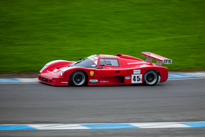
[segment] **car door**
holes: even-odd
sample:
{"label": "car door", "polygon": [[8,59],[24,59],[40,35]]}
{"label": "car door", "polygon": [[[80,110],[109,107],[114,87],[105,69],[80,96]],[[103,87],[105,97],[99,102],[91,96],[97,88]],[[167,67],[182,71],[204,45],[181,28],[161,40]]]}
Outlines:
{"label": "car door", "polygon": [[102,66],[101,72],[102,71],[105,77],[110,77],[119,76],[123,76],[127,74],[127,70],[123,68],[121,64],[119,62],[117,58],[101,58],[99,64],[101,66]]}

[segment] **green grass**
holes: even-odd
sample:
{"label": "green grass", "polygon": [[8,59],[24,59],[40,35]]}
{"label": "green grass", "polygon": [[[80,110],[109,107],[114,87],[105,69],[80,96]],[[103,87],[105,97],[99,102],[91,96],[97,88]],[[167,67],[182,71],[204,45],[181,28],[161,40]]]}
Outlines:
{"label": "green grass", "polygon": [[138,57],[144,59],[141,55],[141,52],[148,51],[173,59],[173,65],[165,65],[171,70],[205,70],[205,0],[36,0],[32,1],[28,0],[0,0],[0,73],[23,72],[38,72],[47,62],[58,59],[73,60],[78,60],[79,57],[85,57],[94,54],[115,54],[120,53]]}

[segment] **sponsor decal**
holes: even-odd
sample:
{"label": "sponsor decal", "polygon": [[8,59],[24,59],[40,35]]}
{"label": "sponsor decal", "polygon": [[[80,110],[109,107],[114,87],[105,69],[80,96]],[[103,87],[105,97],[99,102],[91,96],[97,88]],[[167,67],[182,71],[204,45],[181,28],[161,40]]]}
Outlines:
{"label": "sponsor decal", "polygon": [[170,59],[164,59],[163,62],[165,64],[172,64],[172,60]]}
{"label": "sponsor decal", "polygon": [[133,70],[133,74],[140,74],[141,72],[141,70]]}
{"label": "sponsor decal", "polygon": [[104,81],[99,81],[102,83],[106,83],[110,81],[102,80]]}
{"label": "sponsor decal", "polygon": [[60,82],[63,83],[69,83],[67,82]]}
{"label": "sponsor decal", "polygon": [[48,82],[48,79],[44,78],[42,78],[42,81]]}
{"label": "sponsor decal", "polygon": [[125,79],[128,80],[132,78],[130,76],[126,76]]}
{"label": "sponsor decal", "polygon": [[87,57],[92,60],[92,61],[98,59],[98,57],[92,56]]}
{"label": "sponsor decal", "polygon": [[91,78],[90,83],[98,83],[98,80],[96,79],[92,79]]}
{"label": "sponsor decal", "polygon": [[93,76],[94,75],[94,71],[90,71],[90,76]]}

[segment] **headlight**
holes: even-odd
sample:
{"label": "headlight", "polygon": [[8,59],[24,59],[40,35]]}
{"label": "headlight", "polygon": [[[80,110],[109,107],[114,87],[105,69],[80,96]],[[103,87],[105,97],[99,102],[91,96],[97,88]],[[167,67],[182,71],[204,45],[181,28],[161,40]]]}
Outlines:
{"label": "headlight", "polygon": [[61,72],[60,74],[61,78],[63,76],[63,72]]}

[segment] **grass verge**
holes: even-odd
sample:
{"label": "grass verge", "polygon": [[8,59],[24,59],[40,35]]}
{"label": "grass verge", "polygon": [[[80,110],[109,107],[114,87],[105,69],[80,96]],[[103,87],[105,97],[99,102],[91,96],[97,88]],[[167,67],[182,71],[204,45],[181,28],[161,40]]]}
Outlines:
{"label": "grass verge", "polygon": [[87,0],[37,0],[33,1],[23,0],[0,0],[0,47],[1,51],[0,58],[0,73],[38,72],[47,62],[58,59],[73,60],[78,60],[79,57],[85,57],[94,54],[115,54],[120,53],[138,57],[144,59],[141,55],[141,52],[148,51],[173,59],[173,65],[165,65],[171,70],[205,70],[205,16],[205,1],[203,0],[139,0]]}

